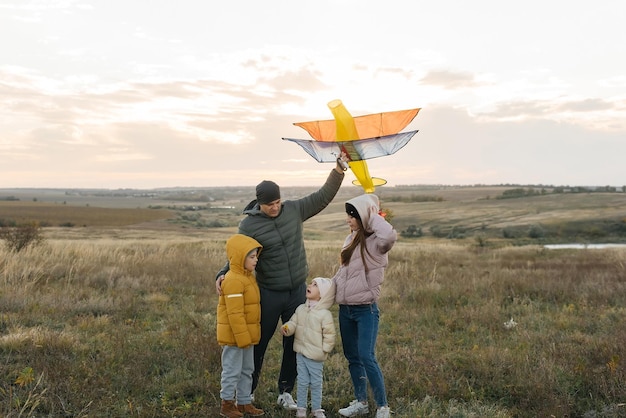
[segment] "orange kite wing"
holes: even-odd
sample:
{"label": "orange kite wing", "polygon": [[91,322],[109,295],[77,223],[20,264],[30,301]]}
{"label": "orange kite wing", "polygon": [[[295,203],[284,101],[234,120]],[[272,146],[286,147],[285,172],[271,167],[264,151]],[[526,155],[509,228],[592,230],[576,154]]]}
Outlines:
{"label": "orange kite wing", "polygon": [[[414,108],[414,109],[386,112],[353,117],[356,128],[360,138],[370,138],[395,134],[406,127],[417,115],[421,108]],[[336,123],[334,119],[329,120],[323,120],[293,123],[294,125],[305,129],[313,139],[320,141],[336,141]]]}

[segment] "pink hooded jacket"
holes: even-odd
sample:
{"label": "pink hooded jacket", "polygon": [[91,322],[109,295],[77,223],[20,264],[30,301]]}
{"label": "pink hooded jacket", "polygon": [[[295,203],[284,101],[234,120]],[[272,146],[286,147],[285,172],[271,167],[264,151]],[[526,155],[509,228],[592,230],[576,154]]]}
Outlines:
{"label": "pink hooded jacket", "polygon": [[[380,209],[378,196],[371,194],[366,194],[355,197],[347,202],[356,208],[366,232],[373,232],[366,240],[365,260],[362,259],[360,247],[355,249],[348,265],[342,265],[333,278],[336,285],[336,303],[347,305],[359,305],[375,303],[380,298],[381,285],[384,280],[384,270],[388,263],[388,253],[397,240],[397,231],[378,213]],[[355,234],[353,231],[345,240],[343,248],[347,247],[351,242]]]}

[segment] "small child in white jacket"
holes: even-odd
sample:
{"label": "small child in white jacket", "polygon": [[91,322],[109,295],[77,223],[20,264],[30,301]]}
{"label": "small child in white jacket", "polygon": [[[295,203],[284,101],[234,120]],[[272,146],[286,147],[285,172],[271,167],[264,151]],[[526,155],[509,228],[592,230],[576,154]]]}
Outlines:
{"label": "small child in white jacket", "polygon": [[306,302],[298,307],[291,319],[281,327],[281,333],[286,336],[292,336],[295,332],[294,345],[294,350],[297,354],[297,418],[306,418],[308,395],[308,390],[310,387],[311,396],[312,416],[316,418],[326,418],[324,411],[321,406],[322,400],[322,385],[323,363],[335,345],[336,333],[332,314],[329,309],[333,305],[335,298],[335,285],[333,281],[327,278],[316,277],[306,288]]}

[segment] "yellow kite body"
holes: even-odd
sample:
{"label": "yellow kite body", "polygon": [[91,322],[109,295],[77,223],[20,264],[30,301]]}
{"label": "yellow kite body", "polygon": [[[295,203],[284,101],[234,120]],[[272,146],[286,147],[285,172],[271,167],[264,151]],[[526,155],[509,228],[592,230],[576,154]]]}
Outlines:
{"label": "yellow kite body", "polygon": [[[328,105],[336,122],[336,137],[337,141],[351,141],[360,139],[352,116],[348,111],[340,100],[332,100]],[[383,185],[387,182],[382,179],[371,179],[366,161],[349,161],[349,165],[357,180],[353,183],[362,187],[366,193],[373,193],[376,185]]]}

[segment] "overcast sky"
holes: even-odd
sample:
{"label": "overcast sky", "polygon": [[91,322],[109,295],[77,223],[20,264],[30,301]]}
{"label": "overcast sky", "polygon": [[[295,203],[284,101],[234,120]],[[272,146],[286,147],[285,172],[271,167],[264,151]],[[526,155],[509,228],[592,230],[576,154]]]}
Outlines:
{"label": "overcast sky", "polygon": [[294,122],[333,118],[326,103],[340,98],[353,116],[418,107],[422,109],[406,130],[420,130],[410,143],[395,155],[367,161],[371,175],[387,179],[390,185],[415,184],[481,184],[626,185],[626,2],[622,0],[463,1],[369,0],[261,1],[155,0],[0,0],[0,187],[138,188],[254,185],[267,178],[286,186],[322,184],[333,164],[319,164],[297,146],[281,137],[310,138]]}

